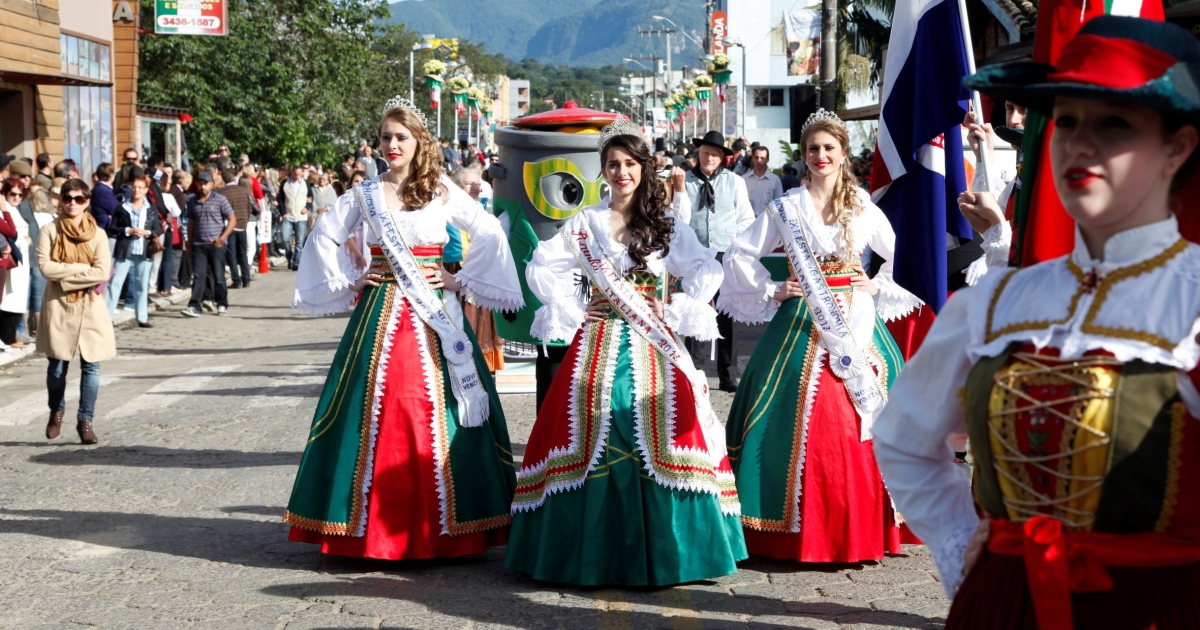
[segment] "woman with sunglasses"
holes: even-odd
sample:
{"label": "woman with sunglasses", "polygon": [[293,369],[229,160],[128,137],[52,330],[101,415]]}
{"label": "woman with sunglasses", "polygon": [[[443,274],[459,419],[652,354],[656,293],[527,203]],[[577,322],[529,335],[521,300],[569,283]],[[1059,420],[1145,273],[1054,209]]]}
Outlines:
{"label": "woman with sunglasses", "polygon": [[8,223],[15,229],[16,235],[9,238],[10,256],[18,264],[8,270],[7,279],[4,285],[0,287],[0,342],[14,348],[24,348],[26,344],[18,338],[17,332],[28,306],[31,277],[30,244],[30,225],[18,208],[24,198],[26,187],[20,179],[13,177],[4,182],[0,187],[0,210],[4,211]]}
{"label": "woman with sunglasses", "polygon": [[98,227],[89,209],[91,192],[81,179],[71,179],[61,187],[61,209],[56,221],[42,228],[36,250],[37,260],[47,281],[40,321],[45,333],[37,336],[37,350],[48,356],[47,384],[50,414],[45,436],[52,440],[59,436],[65,409],[65,390],[69,362],[79,355],[82,376],[76,429],[82,444],[94,444],[98,441],[91,424],[98,392],[100,362],[116,355],[115,337],[102,288],[110,273],[111,257],[106,233]]}
{"label": "woman with sunglasses", "polygon": [[[1052,181],[1065,211],[1075,223],[1075,248],[1070,254],[1022,269],[993,269],[975,286],[955,293],[892,389],[889,402],[874,427],[874,450],[889,491],[912,530],[929,546],[952,604],[947,629],[1065,629],[1178,630],[1200,628],[1200,416],[1200,247],[1180,237],[1180,222],[1198,211],[1194,203],[1172,203],[1172,193],[1193,176],[1200,136],[1200,42],[1181,26],[1131,17],[1101,16],[1088,21],[1063,48],[1056,64],[1021,63],[987,66],[965,81],[967,86],[1040,112],[1054,123],[1047,146]],[[971,481],[952,463],[948,435],[967,432],[976,467]]]}

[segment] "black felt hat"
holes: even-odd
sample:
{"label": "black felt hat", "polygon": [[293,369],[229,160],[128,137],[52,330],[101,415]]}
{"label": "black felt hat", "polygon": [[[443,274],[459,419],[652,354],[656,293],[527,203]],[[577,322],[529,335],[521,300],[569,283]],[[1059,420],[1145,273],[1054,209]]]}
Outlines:
{"label": "black felt hat", "polygon": [[1186,29],[1173,24],[1132,17],[1105,15],[1090,20],[1064,48],[1056,65],[1026,62],[986,66],[963,81],[967,87],[1026,106],[1036,111],[1049,114],[1058,96],[1101,100],[1149,107],[1163,113],[1193,118],[1200,117],[1200,42]]}
{"label": "black felt hat", "polygon": [[703,138],[694,138],[692,141],[694,147],[698,148],[702,145],[708,145],[718,148],[727,156],[733,155],[734,151],[726,146],[723,134],[715,130],[710,130],[705,134]]}

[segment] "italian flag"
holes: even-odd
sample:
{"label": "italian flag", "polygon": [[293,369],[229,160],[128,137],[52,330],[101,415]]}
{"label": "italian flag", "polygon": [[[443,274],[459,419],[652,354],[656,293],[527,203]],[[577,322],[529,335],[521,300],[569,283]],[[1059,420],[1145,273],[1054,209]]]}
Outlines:
{"label": "italian flag", "polygon": [[[1024,158],[1021,187],[1013,222],[1017,260],[1022,267],[1067,255],[1075,248],[1075,226],[1073,220],[1066,213],[1059,199],[1051,170],[1048,141],[1053,130],[1053,121],[1040,114],[1029,112],[1026,118],[1023,148]],[[1033,61],[1056,64],[1064,46],[1089,19],[1106,14],[1140,17],[1160,21],[1165,20],[1161,0],[1043,0],[1039,7]],[[1200,195],[1200,183],[1195,192]]]}

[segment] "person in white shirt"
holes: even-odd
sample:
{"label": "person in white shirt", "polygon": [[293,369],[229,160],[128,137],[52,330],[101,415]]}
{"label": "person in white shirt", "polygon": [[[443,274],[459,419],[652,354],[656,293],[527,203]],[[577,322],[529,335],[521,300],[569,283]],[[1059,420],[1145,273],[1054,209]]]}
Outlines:
{"label": "person in white shirt", "polygon": [[745,181],[750,202],[756,217],[762,213],[769,203],[783,196],[784,192],[780,178],[768,170],[769,150],[766,146],[756,146],[751,151],[751,160],[752,170],[747,172],[742,176]]}

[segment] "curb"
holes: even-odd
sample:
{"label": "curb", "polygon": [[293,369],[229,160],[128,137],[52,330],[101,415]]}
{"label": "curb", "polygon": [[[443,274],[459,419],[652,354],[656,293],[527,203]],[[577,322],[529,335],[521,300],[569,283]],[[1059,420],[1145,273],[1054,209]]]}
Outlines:
{"label": "curb", "polygon": [[[36,344],[29,344],[24,349],[10,349],[0,353],[0,368],[14,364],[24,359],[37,355]],[[155,311],[162,311],[171,306],[176,306],[190,300],[191,292],[190,288],[184,290],[168,298],[150,298],[149,302]],[[117,312],[113,319],[114,330],[121,330],[136,327],[136,316],[133,309],[124,309]]]}

